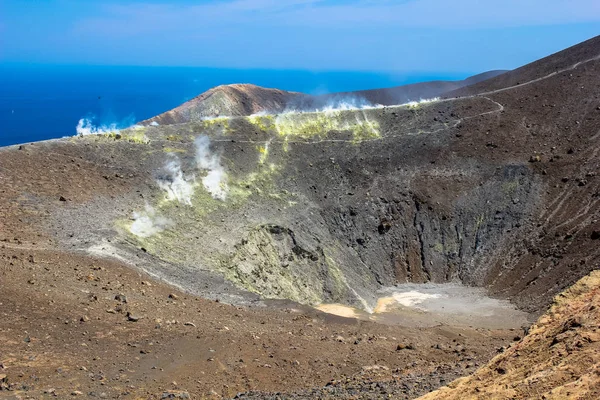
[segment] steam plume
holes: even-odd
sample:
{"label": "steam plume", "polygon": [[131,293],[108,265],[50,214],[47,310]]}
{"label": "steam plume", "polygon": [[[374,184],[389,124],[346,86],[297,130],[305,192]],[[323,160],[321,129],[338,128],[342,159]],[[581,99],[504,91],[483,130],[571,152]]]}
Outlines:
{"label": "steam plume", "polygon": [[421,99],[418,101],[409,101],[411,102],[401,104],[401,106],[416,107],[421,104],[424,104],[438,101],[441,99],[438,97],[434,97],[436,98],[425,99]]}
{"label": "steam plume", "polygon": [[181,168],[181,162],[177,157],[167,162],[164,168],[166,174],[158,179],[158,184],[167,194],[167,200],[176,200],[183,204],[192,205],[191,199],[194,193],[195,177],[185,177]]}
{"label": "steam plume", "polygon": [[161,232],[173,223],[166,218],[158,215],[157,214],[153,207],[146,203],[145,210],[141,212],[134,212],[133,215],[134,222],[130,228],[131,233],[139,237],[146,238]]}
{"label": "steam plume", "polygon": [[348,110],[360,110],[378,108],[384,107],[381,105],[372,103],[363,97],[352,95],[345,95],[339,94],[337,95],[327,95],[314,97],[307,99],[300,99],[289,104],[283,112],[284,113],[320,112],[328,112]]}
{"label": "steam plume", "polygon": [[221,165],[220,154],[211,153],[210,148],[210,139],[206,136],[200,136],[195,140],[196,150],[196,161],[198,169],[207,171],[207,175],[202,178],[202,182],[206,190],[211,194],[214,199],[225,200],[227,195],[228,187],[226,181],[226,174],[223,166]]}
{"label": "steam plume", "polygon": [[90,135],[104,134],[112,132],[118,133],[117,124],[113,123],[108,125],[95,126],[90,118],[83,118],[78,121],[76,128],[76,133],[81,136]]}
{"label": "steam plume", "polygon": [[81,136],[90,135],[95,135],[113,133],[119,133],[121,129],[132,128],[136,128],[140,126],[134,125],[135,119],[133,113],[121,121],[107,124],[101,124],[97,126],[93,123],[95,116],[91,115],[80,119],[76,127],[76,134]]}
{"label": "steam plume", "polygon": [[[220,154],[211,152],[210,147],[210,139],[206,136],[200,136],[195,140],[196,150],[195,160],[197,169],[206,173],[201,180],[204,187],[211,195],[214,199],[225,200],[227,196],[228,187],[226,181],[226,175],[224,167],[221,165]],[[184,174],[181,168],[181,162],[179,158],[174,157],[164,165],[164,174],[157,179],[159,187],[165,191],[168,200],[176,200],[183,204],[192,205],[192,198],[197,184],[195,175],[188,175]]]}

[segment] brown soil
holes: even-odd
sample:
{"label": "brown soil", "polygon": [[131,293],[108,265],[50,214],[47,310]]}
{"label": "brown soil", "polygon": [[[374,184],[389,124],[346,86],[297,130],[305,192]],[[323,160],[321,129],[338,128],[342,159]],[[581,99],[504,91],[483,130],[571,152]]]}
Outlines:
{"label": "brown soil", "polygon": [[[35,249],[9,241],[2,244],[0,251],[0,307],[2,319],[0,326],[0,374],[5,376],[0,398],[65,398],[80,390],[84,395],[110,398],[161,398],[163,392],[174,389],[186,390],[192,398],[232,396],[239,392],[251,390],[286,391],[317,386],[363,373],[377,365],[387,376],[426,376],[434,370],[447,382],[481,364],[517,332],[440,326],[426,329],[402,328],[333,317],[305,308],[264,309],[232,306],[191,296],[134,271],[122,264],[75,254]],[[413,345],[414,349],[397,351],[398,344]],[[433,389],[431,385],[422,385],[421,392]]]}

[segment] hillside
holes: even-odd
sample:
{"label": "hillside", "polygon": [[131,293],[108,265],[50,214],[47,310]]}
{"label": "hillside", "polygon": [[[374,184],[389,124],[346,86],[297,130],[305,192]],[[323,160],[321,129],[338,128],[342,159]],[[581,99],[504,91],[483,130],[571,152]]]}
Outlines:
{"label": "hillside", "polygon": [[596,36],[580,44],[538,60],[514,70],[488,80],[472,83],[460,89],[450,92],[444,94],[444,97],[452,97],[465,96],[491,92],[528,83],[538,79],[572,70],[574,65],[578,62],[582,63],[593,58],[597,58],[600,51],[600,36]]}
{"label": "hillside", "polygon": [[141,122],[144,126],[154,123],[164,125],[194,121],[198,121],[204,118],[212,118],[220,116],[246,116],[265,111],[278,112],[283,110],[291,99],[304,96],[303,94],[275,89],[269,89],[249,84],[234,84],[215,87],[174,109],[149,119]]}

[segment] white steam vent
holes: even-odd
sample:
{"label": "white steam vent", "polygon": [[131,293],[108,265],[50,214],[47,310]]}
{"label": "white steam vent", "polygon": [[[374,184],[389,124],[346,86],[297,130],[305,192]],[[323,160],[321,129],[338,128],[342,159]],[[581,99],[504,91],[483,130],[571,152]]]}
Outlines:
{"label": "white steam vent", "polygon": [[211,153],[210,148],[210,139],[206,136],[200,136],[195,140],[196,150],[196,161],[198,169],[206,171],[206,175],[202,179],[203,185],[213,198],[221,200],[225,200],[227,196],[228,188],[226,180],[227,178],[224,168],[221,164],[221,159],[220,154]]}
{"label": "white steam vent", "polygon": [[307,106],[298,106],[292,105],[284,110],[283,114],[290,113],[317,112],[324,112],[328,113],[340,111],[353,110],[363,110],[380,108],[384,105],[377,104],[373,104],[363,97],[351,95],[336,95],[334,96],[330,96],[325,100],[317,100],[316,104],[312,104]]}
{"label": "white steam vent", "polygon": [[441,99],[438,97],[434,97],[436,98],[425,99],[421,99],[418,101],[413,101],[406,103],[400,105],[403,106],[407,106],[411,108],[417,107],[418,106],[422,104],[425,104],[439,101]]}
{"label": "white steam vent", "polygon": [[177,157],[167,162],[164,168],[166,175],[162,177],[158,180],[158,184],[166,193],[168,200],[176,200],[184,204],[191,205],[192,201],[191,200],[194,192],[195,180],[195,176],[185,177],[181,168],[181,162]]}
{"label": "white steam vent", "polygon": [[363,110],[379,108],[383,108],[383,106],[379,104],[373,104],[364,98],[360,97],[352,96],[343,96],[341,97],[337,96],[330,100],[324,106],[314,111],[320,111],[329,112],[351,110]]}
{"label": "white steam vent", "polygon": [[78,122],[76,127],[76,131],[77,135],[85,136],[88,135],[94,135],[105,134],[113,132],[115,133],[119,133],[116,122],[108,125],[95,126],[90,118],[81,118]]}
{"label": "white steam vent", "polygon": [[153,207],[146,203],[145,210],[141,212],[134,212],[133,217],[134,221],[130,228],[130,232],[139,237],[146,238],[161,232],[171,225],[173,223],[166,218],[158,215]]}
{"label": "white steam vent", "polygon": [[[213,198],[220,200],[226,200],[228,189],[225,170],[221,163],[221,159],[220,154],[210,152],[210,139],[206,136],[200,136],[195,140],[196,150],[195,160],[197,169],[205,174],[201,179],[204,188],[210,193]],[[185,175],[181,168],[181,162],[179,158],[174,157],[164,165],[164,175],[159,178],[157,182],[160,188],[165,191],[167,200],[175,200],[183,204],[192,205],[192,199],[197,183],[195,175]]]}
{"label": "white steam vent", "polygon": [[119,121],[108,123],[104,123],[97,125],[94,124],[94,120],[96,120],[96,116],[92,114],[88,114],[88,116],[80,119],[76,127],[76,134],[79,136],[108,134],[113,133],[120,133],[120,130],[125,129],[134,129],[141,128],[141,126],[135,125],[135,116],[132,114]]}

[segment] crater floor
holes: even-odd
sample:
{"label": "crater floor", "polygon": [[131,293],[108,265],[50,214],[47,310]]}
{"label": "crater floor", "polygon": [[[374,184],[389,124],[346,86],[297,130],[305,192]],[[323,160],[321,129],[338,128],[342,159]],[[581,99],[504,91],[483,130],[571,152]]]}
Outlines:
{"label": "crater floor", "polygon": [[519,310],[508,301],[488,297],[484,289],[465,286],[458,284],[430,284],[401,284],[391,287],[380,289],[376,307],[370,312],[339,304],[321,304],[315,308],[324,312],[346,317],[372,321],[391,325],[417,327],[429,327],[441,325],[464,326],[494,329],[519,329],[532,323],[531,318],[527,313]]}

